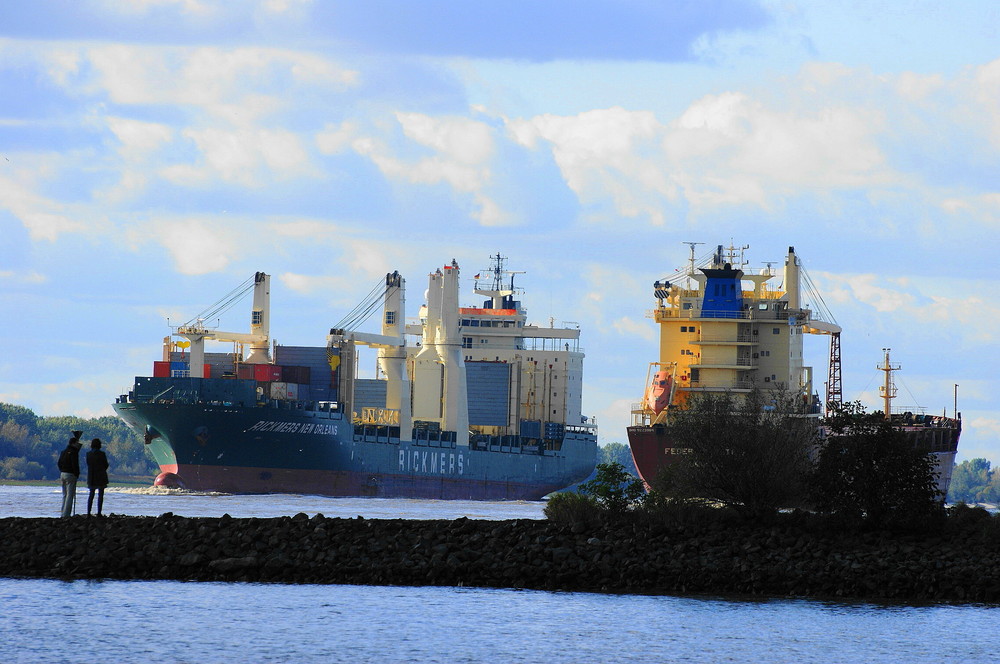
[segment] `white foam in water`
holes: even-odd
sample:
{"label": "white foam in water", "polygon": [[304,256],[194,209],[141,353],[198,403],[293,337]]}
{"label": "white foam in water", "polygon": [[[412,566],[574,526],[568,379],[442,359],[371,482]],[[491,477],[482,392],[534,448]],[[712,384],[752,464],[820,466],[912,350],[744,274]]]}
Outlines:
{"label": "white foam in water", "polygon": [[138,495],[177,496],[214,496],[233,495],[224,492],[202,491],[197,491],[185,489],[152,485],[147,487],[122,487],[108,488],[105,493],[117,493]]}

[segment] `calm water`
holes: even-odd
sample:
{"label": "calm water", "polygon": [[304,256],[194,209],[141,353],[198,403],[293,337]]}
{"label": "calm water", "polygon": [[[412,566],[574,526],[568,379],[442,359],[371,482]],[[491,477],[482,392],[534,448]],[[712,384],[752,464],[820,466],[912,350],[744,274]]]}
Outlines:
{"label": "calm water", "polygon": [[[483,502],[479,501],[443,501],[369,498],[337,498],[295,494],[249,495],[215,494],[153,487],[121,489],[110,488],[105,491],[104,513],[138,516],[157,516],[166,512],[188,517],[218,517],[227,513],[234,518],[290,516],[302,512],[312,515],[321,513],[328,517],[354,518],[360,515],[366,518],[451,519],[463,517],[492,520],[523,518],[541,520],[545,503],[540,501]],[[47,487],[0,485],[0,517],[58,517],[61,506],[61,487]],[[77,487],[77,513],[85,513],[89,492]]]}
{"label": "calm water", "polygon": [[[999,607],[976,605],[889,606],[779,599],[753,601],[730,598],[612,595],[465,588],[333,586],[104,581],[73,581],[0,579],[0,662],[477,662],[855,662],[986,662],[997,658],[991,637],[1000,614]],[[326,498],[305,496],[238,496],[127,492],[108,492],[108,510],[120,514],[157,514],[168,511],[187,516],[275,516],[302,512],[339,516],[427,518],[541,518],[542,503],[467,503]],[[58,512],[58,489],[0,486],[0,516],[47,516]]]}

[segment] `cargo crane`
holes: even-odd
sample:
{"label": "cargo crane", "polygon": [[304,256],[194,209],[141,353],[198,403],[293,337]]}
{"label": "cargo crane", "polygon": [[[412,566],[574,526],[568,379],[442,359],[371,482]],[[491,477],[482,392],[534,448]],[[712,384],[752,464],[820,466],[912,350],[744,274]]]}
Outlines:
{"label": "cargo crane", "polygon": [[[270,276],[262,272],[256,272],[251,286],[241,285],[207,310],[175,330],[174,335],[187,339],[190,343],[190,377],[204,378],[204,344],[205,340],[250,344],[250,352],[244,360],[245,364],[262,364],[271,363],[269,348],[269,292]],[[227,310],[252,288],[253,296],[249,333],[225,332],[206,328],[204,322]],[[169,354],[169,348],[164,351]]]}

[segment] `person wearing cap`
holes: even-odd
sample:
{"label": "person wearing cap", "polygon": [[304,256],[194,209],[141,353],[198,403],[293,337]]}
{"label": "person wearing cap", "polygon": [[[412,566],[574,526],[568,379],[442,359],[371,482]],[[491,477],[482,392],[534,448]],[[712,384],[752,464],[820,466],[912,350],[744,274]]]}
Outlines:
{"label": "person wearing cap", "polygon": [[68,517],[72,516],[75,500],[77,482],[80,474],[79,457],[79,452],[82,446],[79,439],[82,432],[75,430],[66,447],[62,452],[58,460],[58,468],[60,472],[63,499],[61,517]]}
{"label": "person wearing cap", "polygon": [[89,490],[89,496],[87,506],[87,515],[90,516],[96,490],[98,497],[96,515],[101,516],[105,489],[108,484],[108,461],[106,455],[101,449],[102,444],[99,438],[94,438],[91,443],[91,450],[86,455],[87,471],[87,483]]}

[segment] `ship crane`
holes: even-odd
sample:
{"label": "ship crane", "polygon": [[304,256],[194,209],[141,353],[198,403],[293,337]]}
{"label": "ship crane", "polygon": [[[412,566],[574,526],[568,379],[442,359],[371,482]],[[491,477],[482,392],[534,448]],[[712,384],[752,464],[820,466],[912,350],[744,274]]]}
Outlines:
{"label": "ship crane", "polygon": [[[371,291],[369,298],[331,330],[327,339],[328,359],[332,370],[336,370],[344,360],[348,360],[348,373],[353,372],[354,346],[363,345],[377,350],[379,368],[386,377],[386,407],[382,409],[365,409],[371,412],[363,413],[363,419],[384,423],[398,424],[405,432],[412,426],[410,382],[406,372],[405,307],[405,281],[398,272],[386,273],[384,285],[380,284]],[[361,332],[349,329],[364,322],[382,303],[382,319],[381,334]],[[341,392],[346,411],[351,411],[354,401],[352,380],[345,380]]]}
{"label": "ship crane", "polygon": [[[205,317],[199,317],[177,328],[174,334],[190,341],[190,376],[196,378],[204,378],[204,340],[242,343],[250,345],[250,351],[244,362],[248,364],[263,364],[271,362],[269,351],[269,293],[270,275],[258,271],[254,276],[253,287],[253,300],[249,333],[227,332],[208,329],[204,325]],[[216,313],[222,306],[231,305],[244,291],[231,295],[215,308]]]}

